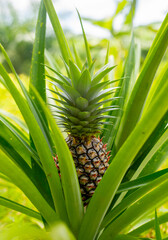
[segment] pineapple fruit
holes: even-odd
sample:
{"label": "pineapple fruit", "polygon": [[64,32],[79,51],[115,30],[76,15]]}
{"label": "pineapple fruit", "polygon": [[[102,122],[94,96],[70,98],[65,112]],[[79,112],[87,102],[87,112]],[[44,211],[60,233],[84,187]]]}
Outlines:
{"label": "pineapple fruit", "polygon": [[[117,106],[109,106],[103,107],[104,104],[108,102],[112,102],[112,95],[115,91],[116,87],[111,87],[111,85],[114,81],[102,81],[106,74],[108,74],[115,66],[109,67],[108,63],[96,73],[93,75],[93,70],[94,62],[90,68],[86,64],[81,70],[76,64],[70,60],[67,67],[68,77],[50,68],[57,76],[57,78],[48,76],[51,80],[52,84],[56,85],[56,90],[53,92],[60,97],[54,100],[59,104],[53,106],[56,108],[56,113],[57,123],[63,127],[68,134],[66,141],[69,148],[72,154],[76,168],[83,200],[85,203],[91,197],[109,165],[108,162],[110,157],[108,152],[106,152],[106,146],[98,136],[101,132],[102,126],[110,123],[106,119],[114,117],[110,115],[105,115],[106,112],[112,111],[118,109]],[[59,170],[59,161],[56,156],[54,159]],[[108,95],[111,97],[107,99]],[[104,100],[105,96],[107,100]],[[107,86],[110,86],[108,89]]]}

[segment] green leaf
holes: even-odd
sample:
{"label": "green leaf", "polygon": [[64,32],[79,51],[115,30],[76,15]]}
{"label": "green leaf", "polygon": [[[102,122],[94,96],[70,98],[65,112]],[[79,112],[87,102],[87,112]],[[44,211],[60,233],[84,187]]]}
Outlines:
{"label": "green leaf", "polygon": [[109,63],[107,64],[100,69],[100,70],[95,73],[92,80],[91,85],[94,86],[99,83],[102,79],[103,78],[113,69],[117,66],[115,66],[109,67]]}
{"label": "green leaf", "polygon": [[117,189],[117,194],[120,193],[124,191],[129,191],[129,190],[138,188],[143,186],[147,184],[152,181],[168,172],[168,168],[161,170],[145,176],[143,177],[138,178],[134,180],[122,183],[121,184],[118,190]]}
{"label": "green leaf", "polygon": [[[125,82],[125,96],[124,107],[123,107],[125,110],[132,91],[135,85],[137,76],[139,72],[140,58],[140,54],[141,53],[137,52],[137,44],[135,43],[134,34],[132,34],[132,38],[131,41],[128,55],[126,61],[124,69],[124,76],[127,78]],[[139,49],[138,49],[139,51],[141,50]]]}
{"label": "green leaf", "polygon": [[[151,228],[153,228],[155,221],[155,219],[153,219],[149,221],[144,224],[143,224],[135,229],[129,233],[131,236],[135,236],[139,235],[144,232]],[[159,221],[160,225],[161,224],[168,222],[168,214],[167,212],[158,217]]]}
{"label": "green leaf", "polygon": [[[34,85],[40,94],[44,101],[46,101],[46,94],[45,79],[44,72],[45,74],[44,63],[44,54],[45,42],[46,22],[46,12],[45,7],[43,1],[41,1],[37,23],[36,28],[35,39],[33,49],[32,59],[31,68],[30,79],[30,83]],[[39,109],[38,103],[36,101],[36,105]],[[30,93],[31,95],[31,91],[30,89]]]}
{"label": "green leaf", "polygon": [[[56,91],[49,89],[48,88],[49,91],[57,95],[61,98],[64,99],[67,104],[71,105],[73,103],[70,101],[72,99],[68,96],[63,93],[60,93]],[[48,98],[55,100],[56,101],[57,101],[59,100],[51,97]],[[69,99],[70,98],[70,100]]]}
{"label": "green leaf", "polygon": [[81,72],[77,65],[70,60],[69,61],[69,66],[70,72],[72,79],[72,86],[75,88],[77,88],[80,76],[81,76]]}
{"label": "green leaf", "polygon": [[159,30],[158,29],[158,33],[155,38],[152,44],[150,49],[149,50],[147,57],[149,58],[151,53],[152,53],[152,50],[153,48],[156,44],[160,37],[160,36],[162,33],[165,27],[166,28],[167,27],[168,17],[168,13],[165,17],[164,21],[163,21],[161,26]]}
{"label": "green leaf", "polygon": [[148,175],[148,173],[156,171],[161,165],[163,163],[167,160],[168,154],[168,140],[164,142],[161,146],[154,154],[150,160],[143,169],[140,175],[141,176],[145,175],[147,173]]}
{"label": "green leaf", "polygon": [[[91,112],[97,109],[103,105],[108,102],[111,102],[117,98],[110,98],[106,100],[103,100],[103,101],[93,104],[89,105],[88,110]],[[118,105],[110,105],[113,107],[118,107]]]}
{"label": "green leaf", "polygon": [[38,93],[35,89],[33,89],[42,107],[45,112],[51,128],[52,130],[52,134],[58,156],[61,175],[61,179],[64,193],[66,206],[68,214],[70,221],[70,223],[75,234],[77,234],[78,231],[83,217],[83,205],[81,197],[80,189],[77,175],[73,159],[68,147],[64,139],[49,110],[44,104]]}
{"label": "green leaf", "polygon": [[[28,134],[28,130],[27,126],[24,121],[12,114],[6,111],[0,109],[0,114],[1,114],[11,120],[15,122],[16,125],[18,125],[18,127],[22,130],[18,132],[23,135],[21,136],[25,137],[25,134]],[[15,128],[15,130],[17,129],[18,131],[18,128]]]}
{"label": "green leaf", "polygon": [[11,209],[22,213],[27,215],[28,216],[35,218],[39,220],[42,220],[41,215],[37,212],[33,210],[18,203],[8,199],[1,196],[0,197],[0,205]]}
{"label": "green leaf", "polygon": [[166,63],[166,65],[161,72],[157,78],[155,79],[150,91],[146,102],[144,107],[143,114],[148,110],[148,106],[151,104],[155,97],[158,92],[164,87],[164,83],[165,84],[168,77],[168,66]]}
{"label": "green leaf", "polygon": [[[7,142],[4,138],[0,136],[0,149],[22,170],[32,181],[33,182],[35,182],[34,179],[31,168],[30,167],[25,161],[20,154],[16,151],[14,147]],[[18,147],[17,145],[16,148]]]}
{"label": "green leaf", "polygon": [[45,65],[45,66],[57,75],[58,75],[63,82],[69,85],[71,85],[71,80],[67,77],[60,73],[54,69],[50,67]]}
{"label": "green leaf", "polygon": [[157,212],[155,208],[155,230],[156,236],[156,240],[162,240],[161,234],[159,226],[159,220],[158,222]]}
{"label": "green leaf", "polygon": [[90,101],[90,105],[94,104],[100,101],[100,100],[105,98],[106,97],[115,93],[116,89],[120,88],[118,87],[114,87],[116,88],[112,88],[106,89],[100,92],[100,93],[97,97]]}
{"label": "green leaf", "polygon": [[89,70],[91,78],[93,78],[93,77],[95,66],[96,59],[94,60],[93,61],[90,67],[89,66]]}
{"label": "green leaf", "polygon": [[85,34],[82,22],[80,15],[78,11],[77,9],[77,11],[80,22],[83,34],[83,36],[85,44],[86,51],[88,64],[89,66],[90,67],[92,63],[92,59],[90,51],[88,42],[87,41],[86,34]]}
{"label": "green leaf", "polygon": [[[108,64],[109,60],[109,53],[110,49],[109,45],[110,45],[108,40],[107,45],[107,50],[105,60],[105,65]],[[108,75],[109,74],[105,75],[104,80],[104,82],[108,81]]]}
{"label": "green leaf", "polygon": [[61,89],[63,83],[64,84],[68,84],[66,85],[71,86],[68,81],[64,79],[63,81],[63,79],[61,80],[58,79],[49,75],[46,75],[46,77],[51,78],[49,79],[54,80],[49,82],[53,83],[53,81],[57,83],[58,84],[60,89]]}
{"label": "green leaf", "polygon": [[63,90],[63,86],[62,88],[63,84],[70,86],[71,85],[66,83],[68,82],[62,82],[62,80],[57,79],[54,77],[47,75],[45,76],[52,80],[53,81],[48,80],[50,83],[56,85],[54,86],[58,86],[61,90]]}
{"label": "green leaf", "polygon": [[[92,240],[98,232],[100,225],[102,221],[121,182],[123,177],[134,158],[144,143],[168,109],[168,104],[167,106],[168,98],[167,94],[168,90],[168,81],[166,87],[162,90],[153,103],[150,108],[147,114],[143,117],[118,153],[117,153],[102,179],[99,184],[88,206],[87,211],[84,217],[81,227],[79,235],[79,239],[85,239]],[[122,165],[122,168],[117,167]],[[99,212],[97,210],[99,206]],[[99,205],[101,201],[101,206]],[[155,121],[152,120],[155,119]]]}
{"label": "green leaf", "polygon": [[153,79],[160,63],[163,56],[166,50],[168,43],[168,27],[167,23],[168,21],[168,17],[167,17],[161,26],[162,32],[159,31],[156,37],[158,40],[154,46],[149,51],[149,53],[144,63],[140,74],[137,80],[134,88],[131,95],[127,106],[128,106],[124,113],[118,134],[116,140],[116,146],[117,150],[118,150],[131,132],[135,126],[141,115],[143,108],[145,102],[149,91],[153,81]]}
{"label": "green leaf", "polygon": [[[90,88],[86,96],[86,97],[90,102],[93,98],[93,100],[102,93],[101,90],[104,89],[105,89],[105,87],[112,83],[114,83],[114,82],[119,80],[116,80],[112,81],[102,82],[95,85]],[[114,87],[110,89],[112,90],[112,91],[116,89],[117,88],[119,87]],[[109,90],[108,88],[107,90]]]}
{"label": "green leaf", "polygon": [[1,129],[0,133],[1,137],[2,137],[7,140],[9,144],[21,155],[25,162],[27,162],[28,165],[31,165],[30,158],[30,156],[33,157],[36,162],[41,166],[41,164],[39,160],[39,158],[36,151],[35,152],[33,148],[31,148],[23,136],[17,128],[15,128],[13,124],[12,124],[8,121],[2,116],[0,114],[0,129]]}
{"label": "green leaf", "polygon": [[62,56],[64,60],[67,64],[69,63],[69,59],[73,59],[66,39],[61,26],[57,15],[52,2],[51,0],[43,0],[47,11],[51,22],[57,38],[62,55]]}
{"label": "green leaf", "polygon": [[85,69],[82,74],[80,78],[79,79],[77,86],[77,90],[79,91],[83,98],[84,97],[85,97],[90,87],[91,81],[91,77],[89,72],[88,69]]}
{"label": "green leaf", "polygon": [[73,46],[73,50],[74,52],[75,58],[77,65],[81,71],[82,67],[82,63],[78,53],[77,52],[74,42],[73,41],[73,45],[71,46]]}
{"label": "green leaf", "polygon": [[[52,90],[50,90],[50,91],[58,95],[65,100],[68,104],[73,105],[71,104],[75,104],[76,99],[81,96],[79,92],[74,88],[71,86],[64,84],[62,84],[61,89],[64,92],[58,93],[60,92],[56,92]],[[52,82],[53,85],[57,85],[56,83]],[[57,81],[58,83],[58,80]]]}
{"label": "green leaf", "polygon": [[[157,170],[156,166],[158,166],[159,167],[161,163],[160,161],[156,163],[155,164],[156,159],[155,158],[153,158],[155,154],[159,151],[160,151],[160,149],[163,145],[164,144],[168,142],[168,128],[167,130],[165,129],[166,130],[161,136],[155,144],[152,145],[154,145],[152,149],[151,150],[148,154],[147,153],[145,159],[144,157],[142,163],[139,163],[139,165],[133,177],[142,176],[146,175],[147,174],[152,173],[152,171],[156,171]],[[151,167],[151,169],[148,168]],[[148,166],[146,165],[149,164]],[[155,161],[153,160],[155,159]]]}

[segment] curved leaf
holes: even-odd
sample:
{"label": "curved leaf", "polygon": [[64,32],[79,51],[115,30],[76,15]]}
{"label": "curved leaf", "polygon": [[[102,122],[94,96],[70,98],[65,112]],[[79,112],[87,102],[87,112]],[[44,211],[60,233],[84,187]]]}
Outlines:
{"label": "curved leaf", "polygon": [[42,220],[41,215],[37,212],[33,210],[18,203],[8,199],[1,196],[0,197],[0,205],[22,213],[27,215],[28,216],[35,218],[39,220]]}

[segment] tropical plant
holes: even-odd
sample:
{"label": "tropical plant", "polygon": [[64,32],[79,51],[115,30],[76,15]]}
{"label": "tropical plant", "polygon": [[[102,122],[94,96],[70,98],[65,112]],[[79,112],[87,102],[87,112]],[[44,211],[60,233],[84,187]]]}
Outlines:
{"label": "tropical plant", "polygon": [[[74,46],[74,57],[69,47],[51,0],[42,0],[40,6],[33,51],[29,90],[26,89],[16,72],[4,48],[0,46],[2,52],[18,83],[16,86],[4,66],[0,63],[0,81],[10,93],[15,101],[24,119],[24,122],[4,112],[0,113],[0,146],[3,152],[8,156],[8,160],[1,158],[0,171],[6,178],[20,188],[33,204],[37,210],[30,209],[4,197],[0,196],[0,204],[7,207],[23,213],[42,221],[47,229],[53,224],[61,221],[69,227],[71,233],[62,239],[119,239],[140,239],[140,234],[151,226],[141,221],[150,213],[167,201],[168,197],[168,169],[158,171],[159,167],[168,154],[168,75],[167,66],[156,78],[154,77],[168,45],[168,14],[163,22],[156,36],[140,71],[138,69],[136,45],[133,34],[128,55],[121,79],[115,82],[108,79],[107,74],[113,69],[108,64],[108,50],[105,61],[106,65],[94,74],[94,64],[84,30],[81,22],[86,51],[87,60],[83,67],[79,56]],[[82,135],[94,134],[96,139],[98,134],[96,130],[101,131],[101,137],[107,145],[108,151],[111,151],[110,164],[90,200],[84,208],[79,183],[72,153],[71,145],[64,140],[65,133],[61,130],[66,130],[78,139],[80,135],[79,133],[82,129]],[[67,75],[50,67],[45,68],[44,59],[46,16],[46,9],[49,16],[58,41]],[[50,92],[54,92],[56,96],[50,96],[54,102],[48,102],[46,94],[45,72],[53,84],[57,85],[53,89],[49,86]],[[62,125],[60,129],[51,112],[51,107],[48,103],[54,105]],[[167,212],[156,219],[156,226],[160,223],[167,221]],[[93,115],[88,111],[87,106],[93,109]],[[101,113],[101,121],[95,117]],[[104,109],[111,110],[104,115]],[[110,93],[107,84],[111,84]],[[84,121],[87,117],[87,129]],[[157,227],[157,239],[160,235]],[[117,89],[113,95],[113,88]],[[56,168],[54,159],[56,155]],[[100,129],[100,123],[104,127]],[[103,104],[100,109],[99,103]],[[108,153],[104,152],[106,158]],[[78,118],[74,114],[78,113]],[[92,98],[96,101],[91,102]],[[117,106],[115,110],[113,106]]]}

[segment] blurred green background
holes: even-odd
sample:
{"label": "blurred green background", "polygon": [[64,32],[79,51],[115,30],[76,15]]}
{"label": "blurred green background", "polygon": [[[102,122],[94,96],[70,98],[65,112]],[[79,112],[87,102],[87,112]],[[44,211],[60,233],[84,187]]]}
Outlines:
{"label": "blurred green background", "polygon": [[[69,40],[71,48],[75,44],[83,61],[85,61],[84,48],[84,43],[82,39],[80,26],[75,9],[76,6],[81,14],[90,45],[92,55],[96,60],[96,65],[98,68],[100,64],[104,63],[109,40],[110,61],[116,65],[118,65],[114,73],[114,78],[121,77],[125,60],[127,55],[132,34],[134,31],[136,45],[140,60],[140,66],[141,68],[150,46],[163,19],[168,9],[168,5],[167,1],[149,1],[146,4],[144,0],[134,1],[124,0],[116,1],[118,0],[95,1],[89,4],[89,1],[73,1],[59,0],[54,2],[58,9],[58,14],[66,36]],[[36,22],[38,11],[39,1],[29,0],[23,0],[22,3],[18,0],[1,0],[0,17],[0,41],[8,53],[17,72],[25,84],[28,85],[32,53]],[[41,226],[40,222],[35,221],[35,220],[21,214],[0,206],[0,231],[5,227],[9,227],[13,223],[26,222]],[[52,58],[52,61],[61,68],[63,64],[59,52],[56,39],[48,18],[46,38],[46,58],[49,63]],[[10,183],[4,179],[4,176],[0,175],[0,195],[20,203],[32,208],[31,204],[23,194]],[[0,109],[7,111],[21,117],[19,112],[9,94],[1,84],[0,87]],[[164,57],[157,74],[163,69],[168,61],[168,52]],[[168,234],[168,225],[164,225],[162,231]],[[7,66],[0,52],[0,60],[7,68]],[[0,158],[8,157],[0,152]],[[151,237],[154,235],[153,231],[147,234]],[[163,167],[168,166],[165,161]]]}

